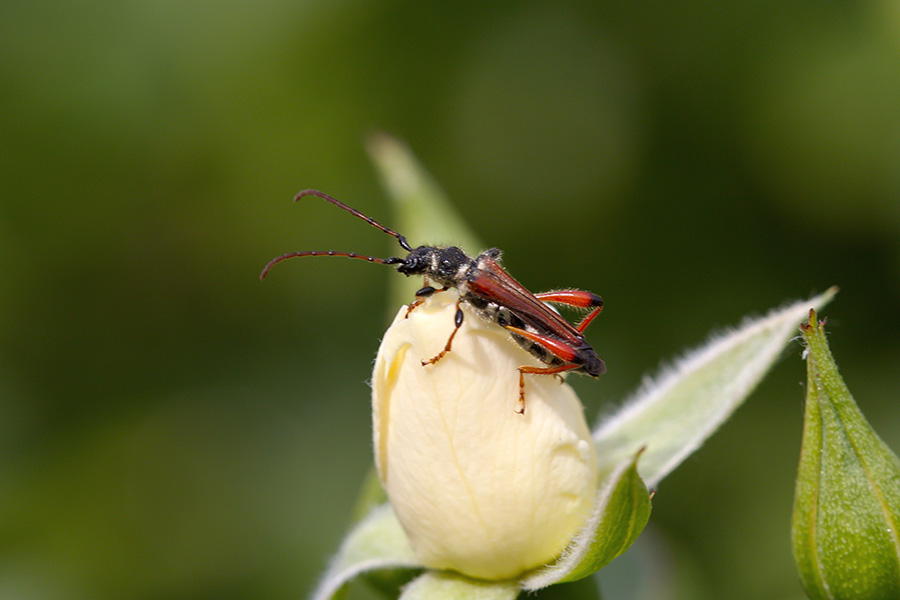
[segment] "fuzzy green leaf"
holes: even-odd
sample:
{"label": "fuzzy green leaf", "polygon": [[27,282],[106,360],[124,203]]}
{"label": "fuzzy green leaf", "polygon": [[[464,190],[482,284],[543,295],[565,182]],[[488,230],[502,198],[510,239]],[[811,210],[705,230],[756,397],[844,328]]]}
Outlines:
{"label": "fuzzy green leaf", "polygon": [[695,450],[723,423],[751,392],[783,350],[810,308],[825,305],[834,295],[837,289],[833,288],[823,294],[772,312],[764,318],[747,322],[736,330],[714,338],[705,346],[688,354],[654,380],[647,381],[636,395],[613,417],[601,423],[593,434],[602,469],[618,463],[645,447],[638,470],[647,485],[653,487]]}
{"label": "fuzzy green leaf", "polygon": [[793,549],[801,580],[809,596],[816,600],[887,600],[900,598],[900,461],[873,430],[857,406],[839,373],[829,349],[822,324],[817,324],[815,312],[811,310],[809,323],[801,328],[807,347],[808,380],[803,438],[796,490],[792,534]]}

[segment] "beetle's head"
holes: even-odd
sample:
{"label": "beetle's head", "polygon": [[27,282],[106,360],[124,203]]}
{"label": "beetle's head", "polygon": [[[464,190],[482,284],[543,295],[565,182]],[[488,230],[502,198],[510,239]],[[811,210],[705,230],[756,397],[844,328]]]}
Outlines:
{"label": "beetle's head", "polygon": [[459,248],[454,246],[443,248],[427,246],[419,246],[411,251],[405,258],[399,258],[394,261],[397,265],[398,272],[408,276],[415,275],[423,275],[442,285],[449,287],[455,287],[457,282],[471,265],[472,259]]}

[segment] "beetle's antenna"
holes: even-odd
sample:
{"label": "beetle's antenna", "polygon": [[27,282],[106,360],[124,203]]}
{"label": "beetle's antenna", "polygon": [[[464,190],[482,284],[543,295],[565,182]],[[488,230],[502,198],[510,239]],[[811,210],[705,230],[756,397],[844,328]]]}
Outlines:
{"label": "beetle's antenna", "polygon": [[351,252],[339,252],[338,251],[305,251],[293,252],[282,255],[273,259],[266,264],[260,275],[260,279],[264,279],[272,267],[278,263],[291,258],[309,256],[335,256],[362,259],[374,263],[390,265],[400,263],[404,259],[397,257],[393,257],[384,259],[363,255]]}
{"label": "beetle's antenna", "polygon": [[[412,250],[405,237],[382,225],[373,219],[348,206],[327,194],[317,190],[311,189],[307,189],[299,192],[295,197],[296,202],[302,197],[312,195],[323,199],[360,218],[375,227],[397,239],[402,248],[408,251]],[[350,257],[358,257],[354,255]],[[374,260],[372,262],[379,262]]]}

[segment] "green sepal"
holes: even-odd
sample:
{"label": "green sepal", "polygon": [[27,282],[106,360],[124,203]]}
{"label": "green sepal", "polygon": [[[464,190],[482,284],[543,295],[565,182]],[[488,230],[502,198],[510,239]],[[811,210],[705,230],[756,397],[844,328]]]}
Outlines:
{"label": "green sepal", "polygon": [[792,535],[793,551],[802,583],[808,595],[815,600],[896,600],[900,594],[900,460],[877,435],[859,409],[839,373],[827,343],[823,323],[817,323],[815,311],[810,311],[810,319],[801,329],[807,348],[808,379],[803,439],[795,495]]}
{"label": "green sepal", "polygon": [[818,296],[773,311],[763,318],[747,321],[736,329],[712,337],[707,344],[686,354],[656,377],[646,379],[641,389],[617,412],[600,423],[593,433],[601,473],[643,448],[647,448],[640,457],[639,474],[652,488],[699,447],[744,401],[782,353],[788,341],[796,335],[796,326],[805,318],[810,306],[819,307],[830,301],[837,292],[835,287]]}
{"label": "green sepal", "polygon": [[351,514],[352,523],[357,523],[370,514],[375,508],[384,504],[388,501],[387,495],[383,488],[375,466],[372,464],[364,479]]}
{"label": "green sepal", "polygon": [[519,589],[516,581],[486,581],[471,579],[456,573],[444,571],[427,571],[408,584],[403,590],[399,600],[513,600],[519,595]]}
{"label": "green sepal", "polygon": [[347,582],[359,575],[379,572],[379,577],[386,577],[392,581],[400,581],[409,576],[395,571],[422,568],[411,548],[407,537],[390,505],[385,504],[372,510],[365,518],[358,522],[345,538],[337,554],[332,560],[324,576],[311,596],[311,600],[329,600],[335,596]]}
{"label": "green sepal", "polygon": [[[413,247],[421,245],[456,245],[473,256],[485,248],[468,226],[438,185],[405,144],[386,134],[381,133],[372,136],[368,141],[367,148],[394,209],[397,222],[392,222],[396,231],[404,235]],[[395,307],[409,303],[414,297],[414,292],[421,287],[421,278],[393,277],[391,287],[391,298],[388,306]]]}
{"label": "green sepal", "polygon": [[615,469],[602,483],[595,502],[594,511],[585,527],[578,533],[556,562],[523,578],[522,587],[526,590],[536,590],[553,584],[579,580],[596,572],[625,551],[635,540],[646,525],[651,511],[650,496],[637,471],[639,453]]}

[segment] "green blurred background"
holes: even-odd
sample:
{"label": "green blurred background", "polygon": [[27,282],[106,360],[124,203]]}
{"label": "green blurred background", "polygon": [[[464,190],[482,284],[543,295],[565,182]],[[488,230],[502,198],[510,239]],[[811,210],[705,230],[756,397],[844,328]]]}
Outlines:
{"label": "green blurred background", "polygon": [[[398,251],[389,238],[323,203],[290,204],[296,190],[316,186],[390,225],[395,222],[363,144],[372,131],[385,130],[407,141],[482,239],[505,250],[508,269],[533,290],[575,286],[601,293],[608,305],[588,334],[610,371],[599,381],[577,380],[591,421],[637,388],[643,374],[718,328],[836,284],[843,290],[826,310],[833,349],[857,400],[889,444],[900,449],[900,9],[898,2],[730,2],[558,3],[302,2],[10,1],[0,12],[0,598],[299,598],[308,592],[342,537],[360,483],[371,462],[367,377],[387,315],[388,269],[338,259],[287,263],[262,284],[257,273],[269,258],[291,250],[332,249],[385,254]],[[654,561],[667,598],[793,599],[801,596],[790,553],[789,522],[800,435],[805,372],[796,344],[730,423],[660,486],[644,550]]]}

